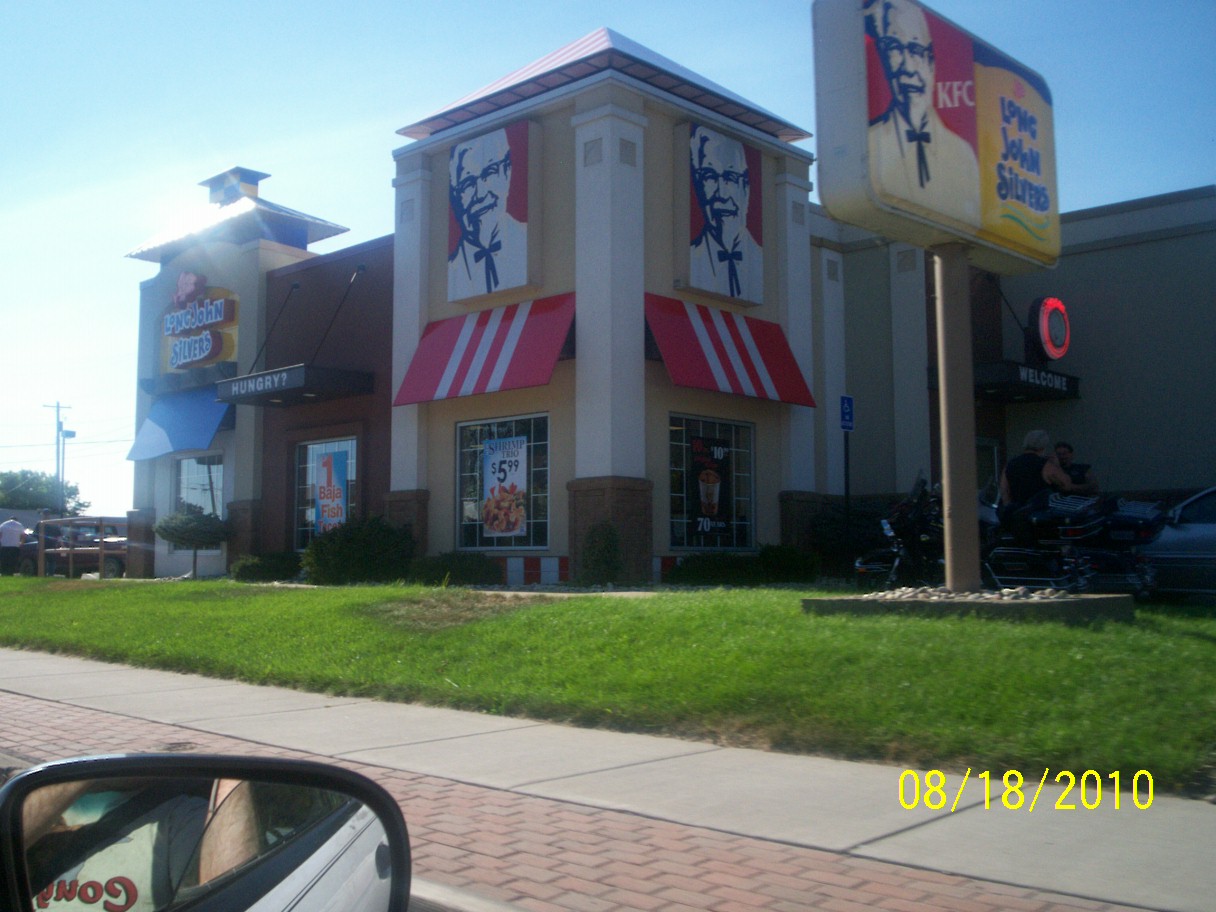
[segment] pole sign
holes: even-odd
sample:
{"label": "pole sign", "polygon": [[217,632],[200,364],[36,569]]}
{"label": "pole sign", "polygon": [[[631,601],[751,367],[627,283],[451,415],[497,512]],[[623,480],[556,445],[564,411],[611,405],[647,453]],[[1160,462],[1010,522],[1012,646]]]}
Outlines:
{"label": "pole sign", "polygon": [[482,508],[483,534],[490,537],[504,537],[522,535],[526,532],[526,508],[528,468],[527,457],[527,436],[485,440],[483,451],[483,503]]}
{"label": "pole sign", "polygon": [[840,413],[841,429],[847,432],[852,432],[854,429],[854,402],[853,397],[842,394],[840,404]]}
{"label": "pole sign", "polygon": [[314,513],[314,525],[318,534],[328,531],[344,523],[347,517],[347,498],[348,454],[345,450],[322,454],[319,461],[319,476],[316,486]]}
{"label": "pole sign", "polygon": [[1056,265],[1060,244],[1052,95],[1043,77],[913,0],[815,0],[813,12],[820,194],[831,217],[922,247],[960,241],[970,246],[970,259],[977,265],[1004,274]]}

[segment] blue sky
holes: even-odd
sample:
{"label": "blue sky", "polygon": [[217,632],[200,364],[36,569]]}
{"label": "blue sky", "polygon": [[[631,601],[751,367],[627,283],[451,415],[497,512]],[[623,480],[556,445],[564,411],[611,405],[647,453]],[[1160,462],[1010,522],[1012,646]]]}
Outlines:
{"label": "blue sky", "polygon": [[[155,265],[125,258],[126,253],[207,197],[197,182],[236,165],[271,173],[260,189],[268,199],[351,228],[348,233],[312,248],[326,253],[391,231],[393,150],[407,143],[395,130],[604,25],[810,131],[815,132],[812,38],[808,0],[617,2],[479,2],[191,0],[45,0],[7,8],[0,43],[0,165],[0,245],[6,294],[0,313],[5,389],[0,398],[0,470],[55,471],[53,404],[63,403],[64,426],[77,432],[67,449],[67,475],[97,512],[124,513],[132,503],[132,468],[124,458],[133,438],[138,285],[155,273]],[[1210,0],[937,0],[932,9],[1044,75],[1054,97],[1061,209],[1066,211],[1216,183],[1216,4]]]}

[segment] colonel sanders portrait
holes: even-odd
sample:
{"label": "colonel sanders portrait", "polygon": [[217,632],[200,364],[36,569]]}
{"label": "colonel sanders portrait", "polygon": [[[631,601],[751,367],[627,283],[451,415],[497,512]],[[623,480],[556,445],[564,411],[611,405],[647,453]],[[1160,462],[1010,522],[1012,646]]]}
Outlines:
{"label": "colonel sanders portrait", "polygon": [[690,130],[690,172],[692,192],[692,224],[690,250],[690,284],[695,287],[752,302],[761,302],[763,293],[763,252],[760,230],[760,212],[761,196],[758,152],[747,148],[740,141],[694,123]]}
{"label": "colonel sanders portrait", "polygon": [[[455,144],[449,152],[449,203],[448,299],[455,300],[522,285],[527,283],[527,200],[526,185],[527,125],[523,122]],[[512,158],[522,159],[521,174],[516,172]],[[521,183],[512,195],[513,180]]]}
{"label": "colonel sanders portrait", "polygon": [[871,176],[879,190],[975,228],[980,226],[980,190],[978,158],[972,144],[948,128],[936,106],[938,54],[925,12],[912,0],[867,0],[864,28],[873,44],[880,70],[869,69],[872,94],[888,93],[889,106],[870,122],[868,136]]}

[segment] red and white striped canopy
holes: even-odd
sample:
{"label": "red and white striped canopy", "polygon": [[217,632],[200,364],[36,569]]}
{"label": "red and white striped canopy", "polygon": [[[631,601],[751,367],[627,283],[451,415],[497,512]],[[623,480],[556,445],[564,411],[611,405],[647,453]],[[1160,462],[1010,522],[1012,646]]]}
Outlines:
{"label": "red and white striped canopy", "polygon": [[782,329],[778,324],[719,309],[647,293],[645,303],[646,318],[672,381],[675,385],[773,400],[813,407],[815,403]]}
{"label": "red and white striped canopy", "polygon": [[477,312],[429,323],[425,330],[393,404],[402,405],[548,384],[574,316],[574,294],[567,294]]}

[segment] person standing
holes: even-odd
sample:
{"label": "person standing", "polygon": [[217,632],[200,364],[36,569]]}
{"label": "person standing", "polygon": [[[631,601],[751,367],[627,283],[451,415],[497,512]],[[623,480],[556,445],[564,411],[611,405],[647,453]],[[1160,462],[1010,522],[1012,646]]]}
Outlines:
{"label": "person standing", "polygon": [[1052,446],[1050,437],[1045,430],[1033,430],[1024,437],[1023,452],[1008,462],[1001,476],[1000,487],[1003,522],[1046,493],[1054,490],[1065,493],[1077,493],[1072,481],[1056,461],[1054,454],[1048,455]]}
{"label": "person standing", "polygon": [[14,515],[0,525],[0,575],[12,575],[16,573],[20,557],[20,547],[25,539],[25,527]]}
{"label": "person standing", "polygon": [[1088,495],[1098,494],[1100,488],[1099,483],[1094,475],[1090,464],[1076,463],[1074,457],[1074,448],[1068,442],[1060,441],[1055,444],[1055,453],[1061,469],[1068,475],[1074,486],[1073,493]]}

